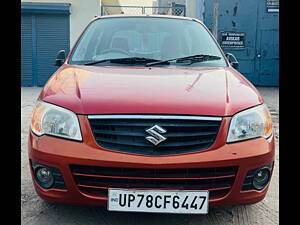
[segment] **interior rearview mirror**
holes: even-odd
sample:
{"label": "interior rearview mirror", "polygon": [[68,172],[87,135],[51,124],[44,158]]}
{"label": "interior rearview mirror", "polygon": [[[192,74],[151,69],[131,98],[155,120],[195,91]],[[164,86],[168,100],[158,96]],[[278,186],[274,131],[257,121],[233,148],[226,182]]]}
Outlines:
{"label": "interior rearview mirror", "polygon": [[65,50],[60,50],[57,55],[54,65],[56,66],[60,66],[64,64],[63,63],[65,62],[66,57]]}
{"label": "interior rearview mirror", "polygon": [[239,64],[235,56],[231,53],[226,53],[225,55],[229,62],[233,68],[238,69],[239,65]]}

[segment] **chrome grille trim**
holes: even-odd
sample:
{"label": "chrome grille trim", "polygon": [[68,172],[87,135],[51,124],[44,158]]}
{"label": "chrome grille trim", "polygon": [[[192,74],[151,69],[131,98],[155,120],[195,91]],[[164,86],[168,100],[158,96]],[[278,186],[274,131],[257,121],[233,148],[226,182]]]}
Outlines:
{"label": "chrome grille trim", "polygon": [[222,117],[217,117],[211,116],[213,117],[207,116],[186,116],[168,115],[141,115],[137,114],[133,115],[125,115],[121,114],[119,115],[113,114],[115,115],[88,115],[88,119],[172,119],[191,120],[197,120],[216,121],[221,121],[222,119]]}

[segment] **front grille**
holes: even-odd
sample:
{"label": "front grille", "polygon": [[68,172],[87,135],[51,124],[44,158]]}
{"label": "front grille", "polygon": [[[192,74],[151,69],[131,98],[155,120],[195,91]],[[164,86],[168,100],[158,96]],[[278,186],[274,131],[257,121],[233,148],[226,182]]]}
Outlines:
{"label": "front grille", "polygon": [[[169,117],[168,116],[156,119],[155,117],[151,118],[151,116],[138,118],[134,117],[130,118],[107,117],[99,118],[92,118],[89,116],[90,125],[95,139],[98,144],[104,148],[118,151],[149,155],[162,155],[183,153],[208,149],[214,142],[217,136],[221,122],[221,118],[210,117],[205,117],[202,119],[197,119],[201,117],[176,116]],[[154,126],[157,125],[165,130],[165,133],[160,134],[167,139],[156,145],[153,144],[145,138],[151,136],[146,130]]]}
{"label": "front grille", "polygon": [[89,166],[71,165],[70,168],[77,186],[81,192],[94,196],[107,197],[108,188],[142,189],[156,189],[179,190],[208,190],[210,193],[210,199],[223,197],[230,191],[235,179],[238,167],[199,168],[179,169],[145,169],[123,168],[101,167]]}

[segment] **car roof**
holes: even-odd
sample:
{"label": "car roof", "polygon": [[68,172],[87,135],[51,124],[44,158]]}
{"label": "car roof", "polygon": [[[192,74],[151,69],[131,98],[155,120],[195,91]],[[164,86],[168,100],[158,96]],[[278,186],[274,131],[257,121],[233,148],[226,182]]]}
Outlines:
{"label": "car roof", "polygon": [[113,15],[95,16],[92,21],[95,20],[99,19],[112,18],[117,18],[134,17],[139,18],[143,17],[156,18],[163,18],[178,19],[191,20],[196,21],[202,23],[201,21],[195,18],[180,16],[167,15],[151,14],[132,15],[124,14],[115,14]]}

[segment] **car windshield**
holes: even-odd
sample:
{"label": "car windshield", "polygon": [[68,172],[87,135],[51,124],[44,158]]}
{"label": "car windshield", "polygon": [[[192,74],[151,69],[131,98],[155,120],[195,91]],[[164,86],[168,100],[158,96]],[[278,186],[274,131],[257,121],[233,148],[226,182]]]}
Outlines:
{"label": "car windshield", "polygon": [[[124,58],[125,65],[130,58],[135,58],[144,59],[144,64],[152,62],[177,58],[187,57],[195,55],[208,55],[214,57],[207,57],[207,60],[201,60],[190,62],[188,59],[179,61],[171,61],[167,64],[156,64],[160,66],[180,66],[223,67],[227,65],[219,48],[205,27],[201,24],[191,20],[154,17],[118,17],[116,18],[105,18],[96,20],[91,23],[81,37],[70,58],[69,63],[82,65],[83,64],[100,66],[109,64],[118,65],[124,65],[124,63],[117,63]],[[127,64],[133,66],[135,61],[132,60]],[[112,59],[118,59],[118,61],[109,61]],[[138,63],[141,64],[141,59]]]}

